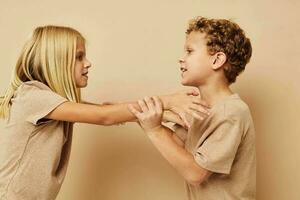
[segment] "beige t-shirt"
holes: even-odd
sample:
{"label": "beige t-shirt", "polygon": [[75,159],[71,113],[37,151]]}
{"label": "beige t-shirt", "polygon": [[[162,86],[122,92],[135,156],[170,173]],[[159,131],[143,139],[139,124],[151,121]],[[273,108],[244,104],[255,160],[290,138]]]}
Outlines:
{"label": "beige t-shirt", "polygon": [[185,183],[188,197],[189,200],[254,200],[256,197],[256,163],[255,140],[255,132],[251,114],[247,105],[241,100],[236,93],[227,97],[213,106],[211,110],[211,115],[203,121],[194,121],[190,130],[188,131],[185,144],[185,148],[193,155],[195,160],[201,167],[214,173],[199,186],[195,186]]}
{"label": "beige t-shirt", "polygon": [[50,88],[38,81],[30,81],[20,85],[11,101],[12,104],[9,118],[4,130],[0,132],[0,200],[51,200],[55,199],[57,195],[65,176],[69,157],[72,138],[72,130],[73,124],[60,121],[42,119],[62,103],[68,100],[51,91]]}

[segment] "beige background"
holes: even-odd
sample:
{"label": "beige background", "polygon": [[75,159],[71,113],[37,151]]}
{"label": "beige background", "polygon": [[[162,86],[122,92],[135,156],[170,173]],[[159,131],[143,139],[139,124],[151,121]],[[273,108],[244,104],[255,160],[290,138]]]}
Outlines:
{"label": "beige background", "polygon": [[[177,60],[182,52],[187,20],[198,15],[219,18],[230,18],[240,24],[252,40],[254,50],[252,59],[246,70],[239,78],[233,89],[241,95],[251,108],[257,130],[258,178],[258,200],[300,200],[300,175],[299,171],[300,131],[299,125],[300,97],[299,89],[300,81],[300,63],[299,14],[300,2],[295,0],[277,1],[267,1],[251,0],[245,1],[229,0],[225,1],[193,0],[166,0],[88,1],[69,0],[65,1],[54,0],[50,1],[36,0],[19,1],[13,0],[0,0],[0,55],[1,60],[0,91],[2,95],[9,82],[11,71],[16,62],[20,49],[35,27],[39,25],[51,24],[72,26],[82,32],[88,40],[87,53],[93,64],[90,75],[89,85],[83,92],[85,98],[93,102],[133,100],[148,95],[169,93],[181,89],[179,70]],[[180,200],[184,198],[183,180],[160,155],[137,125],[131,124],[120,126],[106,127],[84,124],[77,124],[74,133],[74,141],[69,169],[58,200],[94,200],[98,199],[113,200]]]}

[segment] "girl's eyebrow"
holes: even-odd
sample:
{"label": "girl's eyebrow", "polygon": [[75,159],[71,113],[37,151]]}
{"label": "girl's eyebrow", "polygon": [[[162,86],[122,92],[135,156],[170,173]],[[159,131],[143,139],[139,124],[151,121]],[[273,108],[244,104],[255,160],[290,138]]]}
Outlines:
{"label": "girl's eyebrow", "polygon": [[80,50],[75,53],[77,54],[83,54],[84,56],[85,52],[85,51]]}

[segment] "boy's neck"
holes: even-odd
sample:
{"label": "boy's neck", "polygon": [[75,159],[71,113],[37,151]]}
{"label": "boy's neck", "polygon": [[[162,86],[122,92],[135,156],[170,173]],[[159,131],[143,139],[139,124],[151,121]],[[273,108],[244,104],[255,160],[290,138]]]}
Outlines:
{"label": "boy's neck", "polygon": [[201,98],[207,102],[211,107],[226,97],[227,97],[233,94],[228,84],[221,83],[217,84],[218,83],[212,83],[214,84],[210,84],[202,85],[198,87],[201,95]]}

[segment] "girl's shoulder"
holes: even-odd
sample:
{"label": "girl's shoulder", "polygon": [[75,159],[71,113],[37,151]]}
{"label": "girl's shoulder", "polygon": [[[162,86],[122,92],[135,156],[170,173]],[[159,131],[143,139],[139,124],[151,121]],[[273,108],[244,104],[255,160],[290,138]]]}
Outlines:
{"label": "girl's shoulder", "polygon": [[51,90],[47,85],[39,81],[34,80],[32,81],[28,81],[24,82],[20,85],[18,89],[23,87],[28,88],[37,88],[47,90]]}
{"label": "girl's shoulder", "polygon": [[38,90],[51,90],[47,85],[41,82],[37,81],[33,80],[35,81],[27,81],[22,83],[17,89],[15,95],[25,92],[33,91]]}

